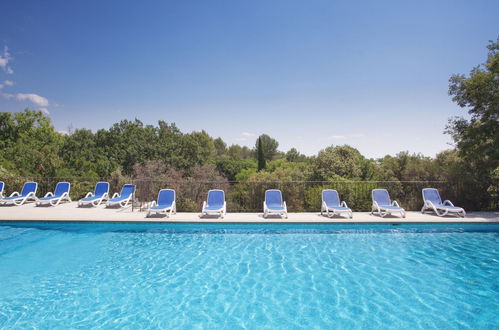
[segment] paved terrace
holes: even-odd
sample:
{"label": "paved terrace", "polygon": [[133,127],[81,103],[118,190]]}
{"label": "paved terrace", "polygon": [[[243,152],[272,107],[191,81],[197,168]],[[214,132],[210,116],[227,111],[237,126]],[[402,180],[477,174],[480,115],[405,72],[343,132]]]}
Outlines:
{"label": "paved terrace", "polygon": [[288,219],[281,219],[278,215],[263,219],[263,213],[228,213],[223,220],[216,217],[200,217],[200,213],[178,213],[169,218],[163,215],[146,218],[146,211],[127,207],[122,209],[116,208],[107,208],[103,205],[96,207],[78,207],[76,202],[57,205],[56,207],[44,206],[36,207],[34,203],[30,203],[20,206],[0,206],[0,221],[91,221],[114,222],[209,222],[266,223],[286,222],[293,223],[363,223],[374,222],[379,223],[408,222],[431,223],[460,222],[480,222],[499,223],[499,212],[471,212],[464,219],[452,216],[439,217],[432,214],[422,214],[418,212],[408,212],[405,219],[395,215],[382,218],[378,216],[371,215],[367,212],[354,212],[353,219],[342,217],[329,218],[325,216],[321,216],[320,212],[308,213],[289,213]]}

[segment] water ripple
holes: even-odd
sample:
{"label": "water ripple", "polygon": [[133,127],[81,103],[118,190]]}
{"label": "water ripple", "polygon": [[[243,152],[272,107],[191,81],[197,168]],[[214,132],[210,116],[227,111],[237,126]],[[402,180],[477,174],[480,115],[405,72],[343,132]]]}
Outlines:
{"label": "water ripple", "polygon": [[301,232],[277,233],[241,233],[106,231],[88,232],[11,228],[0,231],[0,280],[0,328],[182,328],[271,329],[386,328],[390,329],[467,328],[499,328],[497,313],[499,306],[497,279],[499,275],[498,240],[496,233],[449,232],[445,233],[337,233],[333,235]]}

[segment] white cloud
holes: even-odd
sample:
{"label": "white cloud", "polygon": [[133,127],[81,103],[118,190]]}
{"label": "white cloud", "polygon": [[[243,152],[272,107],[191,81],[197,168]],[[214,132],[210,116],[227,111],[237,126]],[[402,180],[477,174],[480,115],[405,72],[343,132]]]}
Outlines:
{"label": "white cloud", "polygon": [[340,135],[336,135],[330,136],[326,139],[333,140],[343,140],[355,138],[360,138],[365,137],[365,134],[361,133],[355,133],[357,134]]}
{"label": "white cloud", "polygon": [[0,83],[0,89],[4,88],[6,86],[11,86],[15,83],[14,82],[10,80],[6,80],[2,83]]}
{"label": "white cloud", "polygon": [[3,93],[1,94],[4,98],[9,99],[15,99],[21,101],[29,101],[39,107],[38,110],[43,112],[45,114],[50,114],[49,110],[48,109],[49,103],[48,99],[42,96],[35,94],[32,93],[28,94],[19,93],[17,94]]}
{"label": "white cloud", "polygon": [[7,74],[11,74],[14,72],[13,70],[8,64],[12,58],[9,53],[7,45],[6,47],[5,45],[2,55],[0,55],[0,68],[2,68]]}
{"label": "white cloud", "polygon": [[334,136],[329,136],[328,139],[341,140],[343,140],[347,138],[346,136],[342,135],[332,135]]}
{"label": "white cloud", "polygon": [[242,135],[246,137],[251,137],[256,135],[256,134],[248,132],[243,132]]}
{"label": "white cloud", "polygon": [[37,105],[41,107],[46,108],[49,104],[49,103],[48,99],[39,95],[35,94],[25,94],[19,93],[15,95],[16,99],[21,101],[26,100],[28,100]]}

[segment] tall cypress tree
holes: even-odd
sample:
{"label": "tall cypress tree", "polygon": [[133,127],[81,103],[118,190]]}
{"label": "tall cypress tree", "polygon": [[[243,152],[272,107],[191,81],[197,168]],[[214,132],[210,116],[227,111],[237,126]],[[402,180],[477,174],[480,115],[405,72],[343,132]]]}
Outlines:
{"label": "tall cypress tree", "polygon": [[259,136],[258,141],[257,151],[258,165],[258,171],[264,170],[266,167],[266,163],[265,156],[262,144],[261,138]]}

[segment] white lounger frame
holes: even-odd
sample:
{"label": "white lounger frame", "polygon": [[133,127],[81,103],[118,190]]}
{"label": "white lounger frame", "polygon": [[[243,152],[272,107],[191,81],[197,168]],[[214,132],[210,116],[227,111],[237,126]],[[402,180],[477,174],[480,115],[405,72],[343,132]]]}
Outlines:
{"label": "white lounger frame", "polygon": [[[225,217],[226,213],[226,209],[225,192],[224,194],[224,201],[223,205],[220,209],[214,210],[207,210],[205,209],[207,205],[207,201],[203,201],[201,216],[208,215],[219,215],[222,219]],[[209,194],[209,193],[211,190],[207,193]]]}
{"label": "white lounger frame", "polygon": [[[21,205],[30,200],[35,201],[37,200],[36,194],[36,190],[35,192],[31,192],[26,196],[11,200],[0,200],[0,203],[7,205],[8,204],[14,204],[18,206]],[[8,197],[20,196],[20,193],[16,191],[9,196]],[[38,189],[38,184],[37,187]]]}
{"label": "white lounger frame", "polygon": [[[48,200],[41,200],[37,198],[35,203],[37,206],[45,204],[49,204],[52,206],[57,206],[61,202],[65,200],[69,201],[67,202],[72,202],[68,192],[65,192],[61,197],[55,198]],[[43,198],[55,196],[53,192],[49,192]]]}
{"label": "white lounger frame", "polygon": [[169,207],[161,209],[157,209],[153,210],[151,208],[157,205],[156,201],[153,201],[147,213],[147,217],[148,217],[153,213],[160,214],[164,214],[169,218],[170,218],[172,214],[176,214],[176,201],[173,201],[172,205]]}
{"label": "white lounger frame", "polygon": [[400,207],[397,201],[393,200],[390,205],[393,206],[400,208],[399,210],[393,210],[384,208],[377,203],[377,202],[373,200],[371,215],[375,214],[376,213],[382,218],[393,213],[395,213],[399,212],[404,219],[406,217],[406,213],[404,209]]}
{"label": "white lounger frame", "polygon": [[[424,214],[426,210],[431,210],[435,212],[437,216],[441,217],[446,215],[450,213],[454,213],[458,216],[463,218],[467,215],[466,214],[465,210],[462,208],[456,209],[454,210],[440,207],[434,204],[429,200],[424,200],[424,204],[420,212]],[[449,200],[445,200],[442,204],[454,207],[453,203]],[[424,198],[424,193],[423,195],[423,200]]]}
{"label": "white lounger frame", "polygon": [[163,208],[165,209],[158,209],[152,210],[150,209],[154,206],[156,206],[156,201],[153,201],[151,205],[151,206],[147,212],[147,216],[149,216],[153,213],[159,214],[165,214],[167,218],[169,218],[173,215],[171,214],[177,214],[177,205],[174,201],[172,204],[172,206],[168,207]]}
{"label": "white lounger frame", "polygon": [[134,193],[131,194],[128,198],[121,201],[110,201],[115,198],[120,197],[120,193],[116,192],[115,192],[111,198],[106,202],[106,206],[110,206],[112,205],[119,204],[122,208],[128,205],[131,201],[133,197]]}
{"label": "white lounger frame", "polygon": [[265,219],[268,215],[272,214],[276,214],[282,216],[283,216],[287,219],[288,218],[288,214],[286,202],[284,200],[283,203],[283,210],[277,210],[269,209],[267,206],[266,201],[263,202],[263,207],[264,211],[263,216]]}
{"label": "white lounger frame", "polygon": [[[90,201],[85,201],[79,200],[78,202],[78,206],[82,206],[87,204],[91,204],[93,206],[97,206],[101,204],[104,200],[108,200],[109,198],[109,193],[107,192],[103,194],[101,198]],[[90,197],[94,197],[94,193],[92,192],[88,192],[83,199],[86,198]],[[106,182],[99,182],[96,184],[103,183],[108,183]]]}
{"label": "white lounger frame", "polygon": [[406,217],[406,213],[404,209],[400,207],[396,201],[392,201],[391,206],[395,206],[401,208],[398,210],[393,210],[384,208],[379,206],[377,202],[373,201],[372,209],[371,214],[375,214],[377,213],[382,218],[393,213],[395,213],[399,212],[404,219]]}
{"label": "white lounger frame", "polygon": [[226,201],[224,201],[223,207],[219,209],[215,210],[206,210],[207,203],[205,200],[203,203],[202,211],[201,215],[219,215],[222,219],[225,217],[226,213]]}
{"label": "white lounger frame", "polygon": [[347,213],[350,219],[354,218],[353,217],[353,213],[352,210],[348,207],[345,201],[341,201],[340,206],[343,207],[348,208],[348,210],[340,210],[333,208],[329,208],[326,203],[325,201],[322,201],[321,211],[321,215],[323,215],[323,213],[326,213],[326,216],[330,217],[330,218],[336,215],[341,215],[341,213]]}

